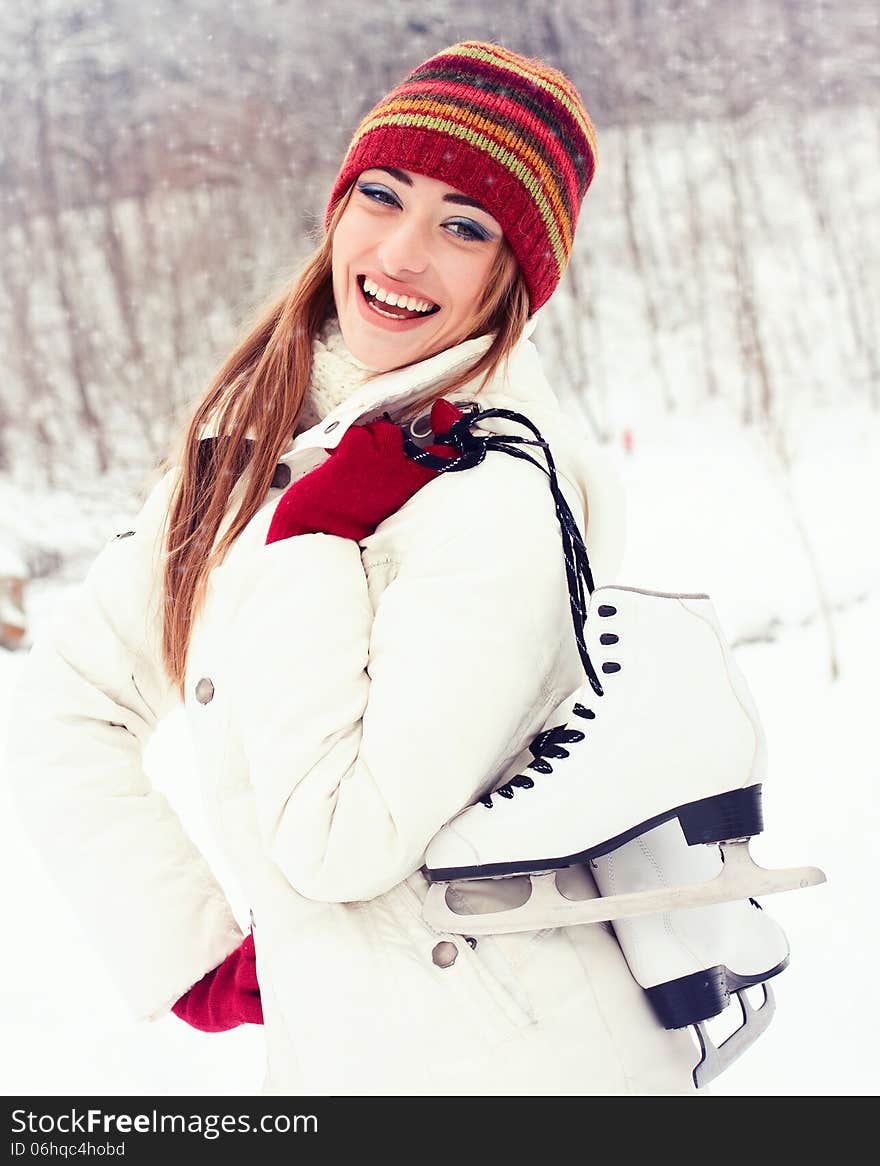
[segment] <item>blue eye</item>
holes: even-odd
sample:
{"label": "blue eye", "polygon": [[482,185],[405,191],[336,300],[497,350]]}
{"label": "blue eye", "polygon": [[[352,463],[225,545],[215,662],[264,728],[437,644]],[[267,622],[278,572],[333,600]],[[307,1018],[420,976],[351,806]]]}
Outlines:
{"label": "blue eye", "polygon": [[453,232],[458,238],[473,240],[487,240],[490,236],[484,231],[469,220],[453,220],[448,225],[450,228],[457,227],[463,228],[466,234],[461,234],[458,232]]}
{"label": "blue eye", "polygon": [[[486,241],[492,237],[489,233],[470,220],[464,219],[455,219],[446,224],[454,238],[466,241]],[[386,206],[391,206],[400,208],[401,204],[393,193],[385,187],[358,183],[357,190],[373,201]]]}
{"label": "blue eye", "polygon": [[400,205],[397,200],[389,191],[384,188],[365,185],[358,185],[357,189],[368,197],[385,205]]}

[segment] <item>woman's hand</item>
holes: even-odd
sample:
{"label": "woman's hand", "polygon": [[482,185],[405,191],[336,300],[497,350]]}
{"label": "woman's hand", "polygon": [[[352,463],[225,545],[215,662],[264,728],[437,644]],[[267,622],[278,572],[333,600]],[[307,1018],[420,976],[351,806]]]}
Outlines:
{"label": "woman's hand", "polygon": [[178,1017],[200,1031],[213,1032],[225,1031],[245,1023],[264,1024],[259,986],[257,978],[253,934],[251,930],[236,950],[231,953],[218,967],[209,972],[172,1006],[172,1010]]}
{"label": "woman's hand", "polygon": [[[290,486],[277,505],[267,536],[268,543],[307,533],[326,533],[357,541],[364,538],[440,472],[422,466],[406,455],[403,448],[403,430],[393,422],[382,420],[349,428],[327,461]],[[441,397],[433,403],[431,414],[432,428],[435,434],[445,434],[463,412]],[[431,445],[425,452],[450,459],[458,456],[455,448],[445,445]]]}

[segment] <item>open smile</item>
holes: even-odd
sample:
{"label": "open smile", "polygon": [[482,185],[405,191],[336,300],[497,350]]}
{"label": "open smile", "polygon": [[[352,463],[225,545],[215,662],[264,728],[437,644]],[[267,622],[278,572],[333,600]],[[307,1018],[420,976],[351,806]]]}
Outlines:
{"label": "open smile", "polygon": [[[392,302],[398,298],[392,293],[388,293],[373,281],[361,274],[356,277],[358,292],[357,296],[359,311],[364,318],[385,329],[396,331],[409,329],[441,311],[440,306],[425,300],[417,300],[412,297],[400,297],[403,303]],[[430,306],[424,308],[424,303]]]}

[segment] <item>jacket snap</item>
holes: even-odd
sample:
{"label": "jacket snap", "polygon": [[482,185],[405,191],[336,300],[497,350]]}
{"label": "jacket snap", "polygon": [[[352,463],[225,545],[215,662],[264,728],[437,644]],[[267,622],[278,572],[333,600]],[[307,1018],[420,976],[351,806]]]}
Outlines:
{"label": "jacket snap", "polygon": [[432,949],[432,959],[435,965],[445,968],[450,966],[454,963],[458,953],[456,945],[450,941],[441,941]]}
{"label": "jacket snap", "polygon": [[270,486],[273,489],[284,489],[290,484],[291,478],[291,471],[290,466],[284,463],[280,463],[276,466]]}
{"label": "jacket snap", "polygon": [[[424,441],[432,436],[431,411],[430,410],[414,419],[409,425],[409,432],[411,439],[417,442]],[[471,399],[454,401],[458,408],[463,409],[470,405],[479,403]]]}
{"label": "jacket snap", "polygon": [[214,693],[214,686],[212,682],[209,678],[205,677],[199,680],[195,688],[195,695],[198,702],[204,705],[208,703],[213,699]]}
{"label": "jacket snap", "polygon": [[412,439],[417,440],[426,438],[432,433],[431,422],[431,415],[429,411],[411,422],[409,428]]}

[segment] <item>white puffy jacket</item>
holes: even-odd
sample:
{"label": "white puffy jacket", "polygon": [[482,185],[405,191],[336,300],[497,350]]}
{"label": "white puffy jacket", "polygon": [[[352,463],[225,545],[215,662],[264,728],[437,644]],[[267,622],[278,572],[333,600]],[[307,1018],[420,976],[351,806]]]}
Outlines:
{"label": "white puffy jacket", "polygon": [[[361,544],[318,533],[264,545],[286,472],[213,575],[190,647],[185,703],[195,740],[206,812],[252,911],[268,1053],[264,1092],[292,1094],[592,1094],[690,1092],[696,1052],[687,1034],[662,1030],[630,975],[610,928],[587,926],[467,940],[433,931],[420,917],[427,885],[420,868],[425,845],[446,821],[481,795],[583,677],[570,616],[560,530],[547,477],[535,467],[496,450],[477,468],[435,478]],[[243,936],[224,892],[167,799],[153,788],[142,770],[141,752],[157,721],[177,700],[160,661],[159,583],[162,530],[172,481],[172,474],[157,485],[132,527],[111,540],[29,656],[13,716],[7,763],[22,816],[45,861],[64,888],[135,1016],[154,1019],[236,947]],[[566,498],[579,521],[590,511],[585,539],[596,583],[613,582],[622,549],[622,503],[612,468],[575,421],[560,411],[530,339],[533,320],[501,375],[478,397],[482,405],[522,411],[549,441]],[[294,481],[321,462],[350,425],[391,412],[474,359],[489,339],[482,337],[376,379],[291,443],[282,460]],[[472,902],[509,902],[521,880],[484,881],[468,886]],[[492,420],[482,428],[529,435],[509,422]],[[573,869],[585,895],[596,893],[582,868]],[[453,400],[475,399],[465,388]]]}

